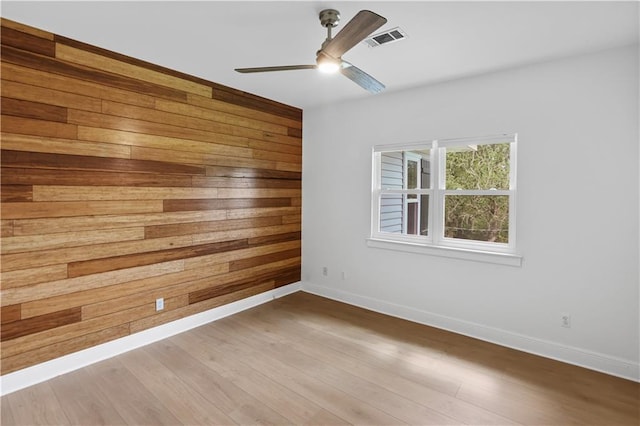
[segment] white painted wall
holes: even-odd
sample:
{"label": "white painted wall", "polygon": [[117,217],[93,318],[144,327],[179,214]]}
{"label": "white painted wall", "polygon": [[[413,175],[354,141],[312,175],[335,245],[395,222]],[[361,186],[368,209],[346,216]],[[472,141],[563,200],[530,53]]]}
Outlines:
{"label": "white painted wall", "polygon": [[[304,111],[303,201],[303,289],[382,311],[637,380],[639,353],[639,215],[638,46],[634,45],[396,93],[389,93],[352,102]],[[519,268],[366,247],[370,229],[371,148],[376,144],[403,143],[428,139],[491,135],[512,132],[519,133],[517,223],[518,248],[524,259]],[[571,313],[572,329],[560,328],[560,313]],[[328,276],[322,276],[322,266],[328,266]]]}

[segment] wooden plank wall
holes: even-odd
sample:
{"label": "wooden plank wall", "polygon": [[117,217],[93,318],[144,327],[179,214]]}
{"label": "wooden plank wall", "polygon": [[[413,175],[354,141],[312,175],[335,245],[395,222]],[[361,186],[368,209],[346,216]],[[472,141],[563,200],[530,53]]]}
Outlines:
{"label": "wooden plank wall", "polygon": [[[300,280],[301,214],[301,110],[4,19],[2,23],[1,246],[1,370],[4,374]],[[164,297],[166,309],[156,313],[154,299]]]}

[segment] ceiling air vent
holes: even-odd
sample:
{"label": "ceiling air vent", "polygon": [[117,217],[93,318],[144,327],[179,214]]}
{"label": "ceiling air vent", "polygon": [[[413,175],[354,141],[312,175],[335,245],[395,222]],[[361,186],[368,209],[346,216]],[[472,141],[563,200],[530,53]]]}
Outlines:
{"label": "ceiling air vent", "polygon": [[402,40],[407,37],[406,33],[398,27],[389,30],[384,32],[373,35],[365,39],[364,42],[370,47],[374,47]]}

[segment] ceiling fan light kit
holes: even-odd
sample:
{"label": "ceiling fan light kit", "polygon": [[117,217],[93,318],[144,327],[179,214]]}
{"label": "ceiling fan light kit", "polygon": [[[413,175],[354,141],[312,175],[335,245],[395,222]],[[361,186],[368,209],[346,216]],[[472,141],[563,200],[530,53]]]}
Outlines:
{"label": "ceiling fan light kit", "polygon": [[362,10],[343,27],[336,35],[332,38],[332,28],[336,27],[341,19],[338,11],[334,9],[325,9],[320,12],[319,17],[321,25],[327,29],[327,37],[316,54],[316,65],[297,65],[245,68],[238,68],[234,70],[241,73],[250,73],[293,70],[314,69],[327,73],[339,72],[363,88],[371,93],[378,93],[385,89],[383,84],[362,70],[342,59],[342,55],[362,41],[369,35],[387,22],[386,18],[367,10]]}

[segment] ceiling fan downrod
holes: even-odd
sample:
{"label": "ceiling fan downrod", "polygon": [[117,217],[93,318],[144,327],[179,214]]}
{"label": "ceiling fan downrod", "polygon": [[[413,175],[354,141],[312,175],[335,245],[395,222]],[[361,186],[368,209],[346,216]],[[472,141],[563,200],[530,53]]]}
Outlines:
{"label": "ceiling fan downrod", "polygon": [[338,10],[332,9],[325,9],[320,12],[319,15],[320,22],[323,27],[327,28],[327,37],[323,44],[321,48],[323,48],[328,42],[332,40],[332,28],[336,27],[340,20],[340,15]]}

